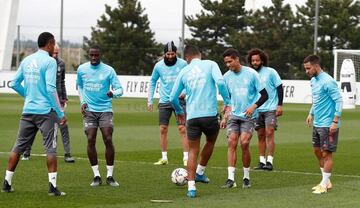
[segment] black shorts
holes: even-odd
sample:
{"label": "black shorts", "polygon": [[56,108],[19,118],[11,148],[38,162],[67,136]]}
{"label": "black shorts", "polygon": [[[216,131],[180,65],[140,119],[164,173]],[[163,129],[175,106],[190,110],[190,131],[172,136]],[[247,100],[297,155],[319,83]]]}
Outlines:
{"label": "black shorts", "polygon": [[[171,116],[174,111],[175,114],[175,110],[170,103],[160,103],[158,104],[159,116],[159,125],[169,125],[169,123]],[[186,108],[184,100],[182,103],[180,100],[180,103],[186,115]],[[178,123],[177,121],[177,125],[181,125]]]}
{"label": "black shorts", "polygon": [[207,137],[211,137],[218,134],[220,128],[218,116],[213,116],[209,117],[204,117],[191,119],[186,122],[186,126],[187,136],[189,140],[195,140],[200,138],[202,133],[204,133]]}

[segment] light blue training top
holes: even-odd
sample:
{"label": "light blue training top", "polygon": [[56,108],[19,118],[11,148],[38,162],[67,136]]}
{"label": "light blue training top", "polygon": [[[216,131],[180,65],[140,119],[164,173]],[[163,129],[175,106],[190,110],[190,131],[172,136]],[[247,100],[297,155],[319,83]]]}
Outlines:
{"label": "light blue training top", "polygon": [[[230,93],[231,101],[232,115],[245,119],[247,119],[245,113],[246,109],[255,103],[260,97],[260,91],[264,89],[264,87],[261,83],[258,73],[254,69],[245,66],[241,66],[240,72],[234,72],[230,70],[224,74],[224,78],[228,89]],[[252,118],[256,118],[258,115],[258,111],[257,109],[252,113]]]}
{"label": "light blue training top", "polygon": [[57,64],[55,59],[51,57],[48,52],[40,49],[37,52],[27,57],[22,61],[14,78],[10,83],[10,87],[14,89],[17,93],[26,98],[25,99],[23,110],[23,114],[48,114],[52,109],[56,112],[58,117],[61,119],[65,115],[61,109],[56,89],[56,76]]}
{"label": "light blue training top", "polygon": [[195,118],[215,116],[217,115],[217,92],[216,85],[224,101],[224,105],[229,106],[230,102],[229,94],[219,67],[216,62],[208,60],[201,60],[197,58],[192,60],[190,64],[183,68],[176,80],[170,96],[170,100],[177,114],[184,114],[183,110],[179,102],[178,97],[184,88],[185,89],[187,98],[186,104],[187,120]]}
{"label": "light blue training top", "polygon": [[176,63],[172,66],[167,66],[163,60],[160,61],[155,64],[151,77],[150,83],[150,87],[148,95],[148,104],[153,104],[153,100],[156,84],[159,78],[160,78],[160,90],[159,94],[160,96],[159,103],[169,103],[170,101],[170,94],[173,87],[176,79],[181,70],[187,65],[186,61],[178,57]]}
{"label": "light blue training top", "polygon": [[257,109],[260,112],[272,111],[277,109],[279,98],[278,99],[277,87],[281,85],[282,84],[281,79],[279,75],[275,69],[268,67],[264,66],[258,71],[260,78],[261,82],[265,88],[269,96],[267,101]]}
{"label": "light blue training top", "polygon": [[90,64],[90,61],[79,66],[77,73],[77,86],[79,91],[81,104],[87,103],[88,107],[88,111],[95,112],[112,112],[112,98],[108,97],[106,93],[110,91],[110,87],[112,88],[113,98],[119,98],[123,93],[123,89],[118,78],[114,69],[110,66],[101,62],[96,66]]}
{"label": "light blue training top", "polygon": [[[332,77],[325,72],[321,71],[319,74],[311,79],[312,97],[312,101],[313,103],[309,113],[313,116],[314,127],[330,127],[335,116],[341,117],[342,109],[342,99],[340,91],[336,82]],[[340,118],[338,122],[338,127],[340,127]]]}

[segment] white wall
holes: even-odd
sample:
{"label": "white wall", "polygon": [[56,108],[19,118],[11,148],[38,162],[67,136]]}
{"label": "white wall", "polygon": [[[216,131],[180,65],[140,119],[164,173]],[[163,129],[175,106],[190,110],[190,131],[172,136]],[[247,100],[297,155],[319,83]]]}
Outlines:
{"label": "white wall", "polygon": [[14,39],[15,39],[17,16],[19,4],[19,0],[0,0],[0,31],[1,29],[0,36],[0,71],[3,70],[10,70],[11,68],[11,63],[13,47]]}
{"label": "white wall", "polygon": [[[311,103],[311,89],[309,80],[282,80],[284,89],[284,103]],[[123,97],[143,98],[147,98],[149,88],[150,80],[150,76],[118,76],[124,90],[124,94]],[[0,93],[17,93],[7,86],[14,76],[16,72],[0,72]],[[68,95],[78,95],[76,88],[76,74],[66,74],[65,81]],[[356,83],[358,91],[356,96],[359,97],[360,86],[360,82]],[[159,97],[158,90],[158,85],[155,94],[156,99]],[[360,105],[360,99],[357,99],[356,105]],[[218,96],[219,100],[222,97]]]}

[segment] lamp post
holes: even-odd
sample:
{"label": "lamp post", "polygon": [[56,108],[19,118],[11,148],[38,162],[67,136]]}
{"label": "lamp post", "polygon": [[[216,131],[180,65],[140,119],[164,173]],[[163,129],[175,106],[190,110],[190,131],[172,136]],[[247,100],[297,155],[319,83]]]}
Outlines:
{"label": "lamp post", "polygon": [[319,0],[316,0],[315,7],[315,12],[314,27],[314,54],[317,54],[317,47],[318,31],[318,27],[319,11]]}
{"label": "lamp post", "polygon": [[180,49],[181,47],[181,58],[184,58],[184,45],[185,45],[184,41],[184,37],[185,23],[185,0],[183,0],[182,15],[182,21],[181,36]]}

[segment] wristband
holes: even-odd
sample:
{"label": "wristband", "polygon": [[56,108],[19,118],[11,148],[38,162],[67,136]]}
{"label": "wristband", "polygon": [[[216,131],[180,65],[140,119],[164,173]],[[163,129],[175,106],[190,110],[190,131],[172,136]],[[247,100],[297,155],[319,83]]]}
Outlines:
{"label": "wristband", "polygon": [[338,124],[338,121],[332,121],[333,123]]}

